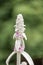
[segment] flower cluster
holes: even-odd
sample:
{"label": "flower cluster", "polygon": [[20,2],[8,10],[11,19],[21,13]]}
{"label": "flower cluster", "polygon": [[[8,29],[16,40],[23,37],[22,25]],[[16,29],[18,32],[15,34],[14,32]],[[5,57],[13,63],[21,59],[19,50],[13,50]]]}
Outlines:
{"label": "flower cluster", "polygon": [[21,14],[17,15],[17,16],[15,28],[15,31],[18,31],[23,33],[25,30],[24,25],[25,27],[24,22],[24,20],[22,14]]}

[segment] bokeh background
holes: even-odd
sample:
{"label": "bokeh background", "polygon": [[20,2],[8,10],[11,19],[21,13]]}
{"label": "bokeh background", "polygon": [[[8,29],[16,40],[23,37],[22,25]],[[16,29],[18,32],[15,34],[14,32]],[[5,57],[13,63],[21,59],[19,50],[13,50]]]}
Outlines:
{"label": "bokeh background", "polygon": [[[13,50],[15,42],[15,40],[13,40],[13,36],[14,32],[15,31],[13,26],[15,25],[16,19],[17,14],[21,13],[23,15],[24,19],[25,22],[24,22],[26,25],[26,29],[25,33],[26,33],[28,39],[27,40],[26,42],[25,40],[25,44],[26,46],[25,51],[28,52],[33,59],[37,59],[37,58],[41,59],[42,57],[42,61],[43,59],[43,0],[0,0],[0,65],[6,65],[5,62],[6,59]],[[10,65],[16,65],[14,64],[16,61],[16,57],[15,59],[16,55],[14,55],[14,56],[11,60]],[[42,62],[43,65],[43,61]]]}

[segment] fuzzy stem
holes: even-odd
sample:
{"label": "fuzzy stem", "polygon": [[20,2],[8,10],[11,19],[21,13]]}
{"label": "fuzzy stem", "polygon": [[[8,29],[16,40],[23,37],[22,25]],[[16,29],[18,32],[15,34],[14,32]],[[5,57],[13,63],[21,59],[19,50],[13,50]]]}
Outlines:
{"label": "fuzzy stem", "polygon": [[20,65],[21,59],[21,53],[19,52],[17,52],[17,65]]}

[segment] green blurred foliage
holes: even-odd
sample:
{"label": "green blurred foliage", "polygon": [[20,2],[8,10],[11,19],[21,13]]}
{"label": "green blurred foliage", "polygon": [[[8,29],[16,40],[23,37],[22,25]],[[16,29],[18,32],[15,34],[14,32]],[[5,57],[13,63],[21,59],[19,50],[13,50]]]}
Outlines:
{"label": "green blurred foliage", "polygon": [[[8,56],[13,50],[15,40],[13,40],[14,29],[13,25],[14,26],[16,19],[17,14],[21,13],[22,15],[23,13],[25,23],[26,25],[26,32],[25,30],[28,39],[29,40],[25,41],[26,48],[25,51],[29,53],[31,56],[31,57],[36,58],[42,58],[43,56],[43,0],[0,0],[0,65],[4,65],[3,64],[5,65],[5,61]],[[14,57],[14,62],[15,60],[15,55]],[[12,60],[13,62],[13,57]]]}

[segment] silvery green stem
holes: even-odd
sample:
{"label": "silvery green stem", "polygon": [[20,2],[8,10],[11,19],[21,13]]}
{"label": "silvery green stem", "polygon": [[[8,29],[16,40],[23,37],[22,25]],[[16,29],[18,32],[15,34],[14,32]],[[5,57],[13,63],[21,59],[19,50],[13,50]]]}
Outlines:
{"label": "silvery green stem", "polygon": [[20,65],[21,61],[21,53],[19,52],[17,52],[17,65]]}

